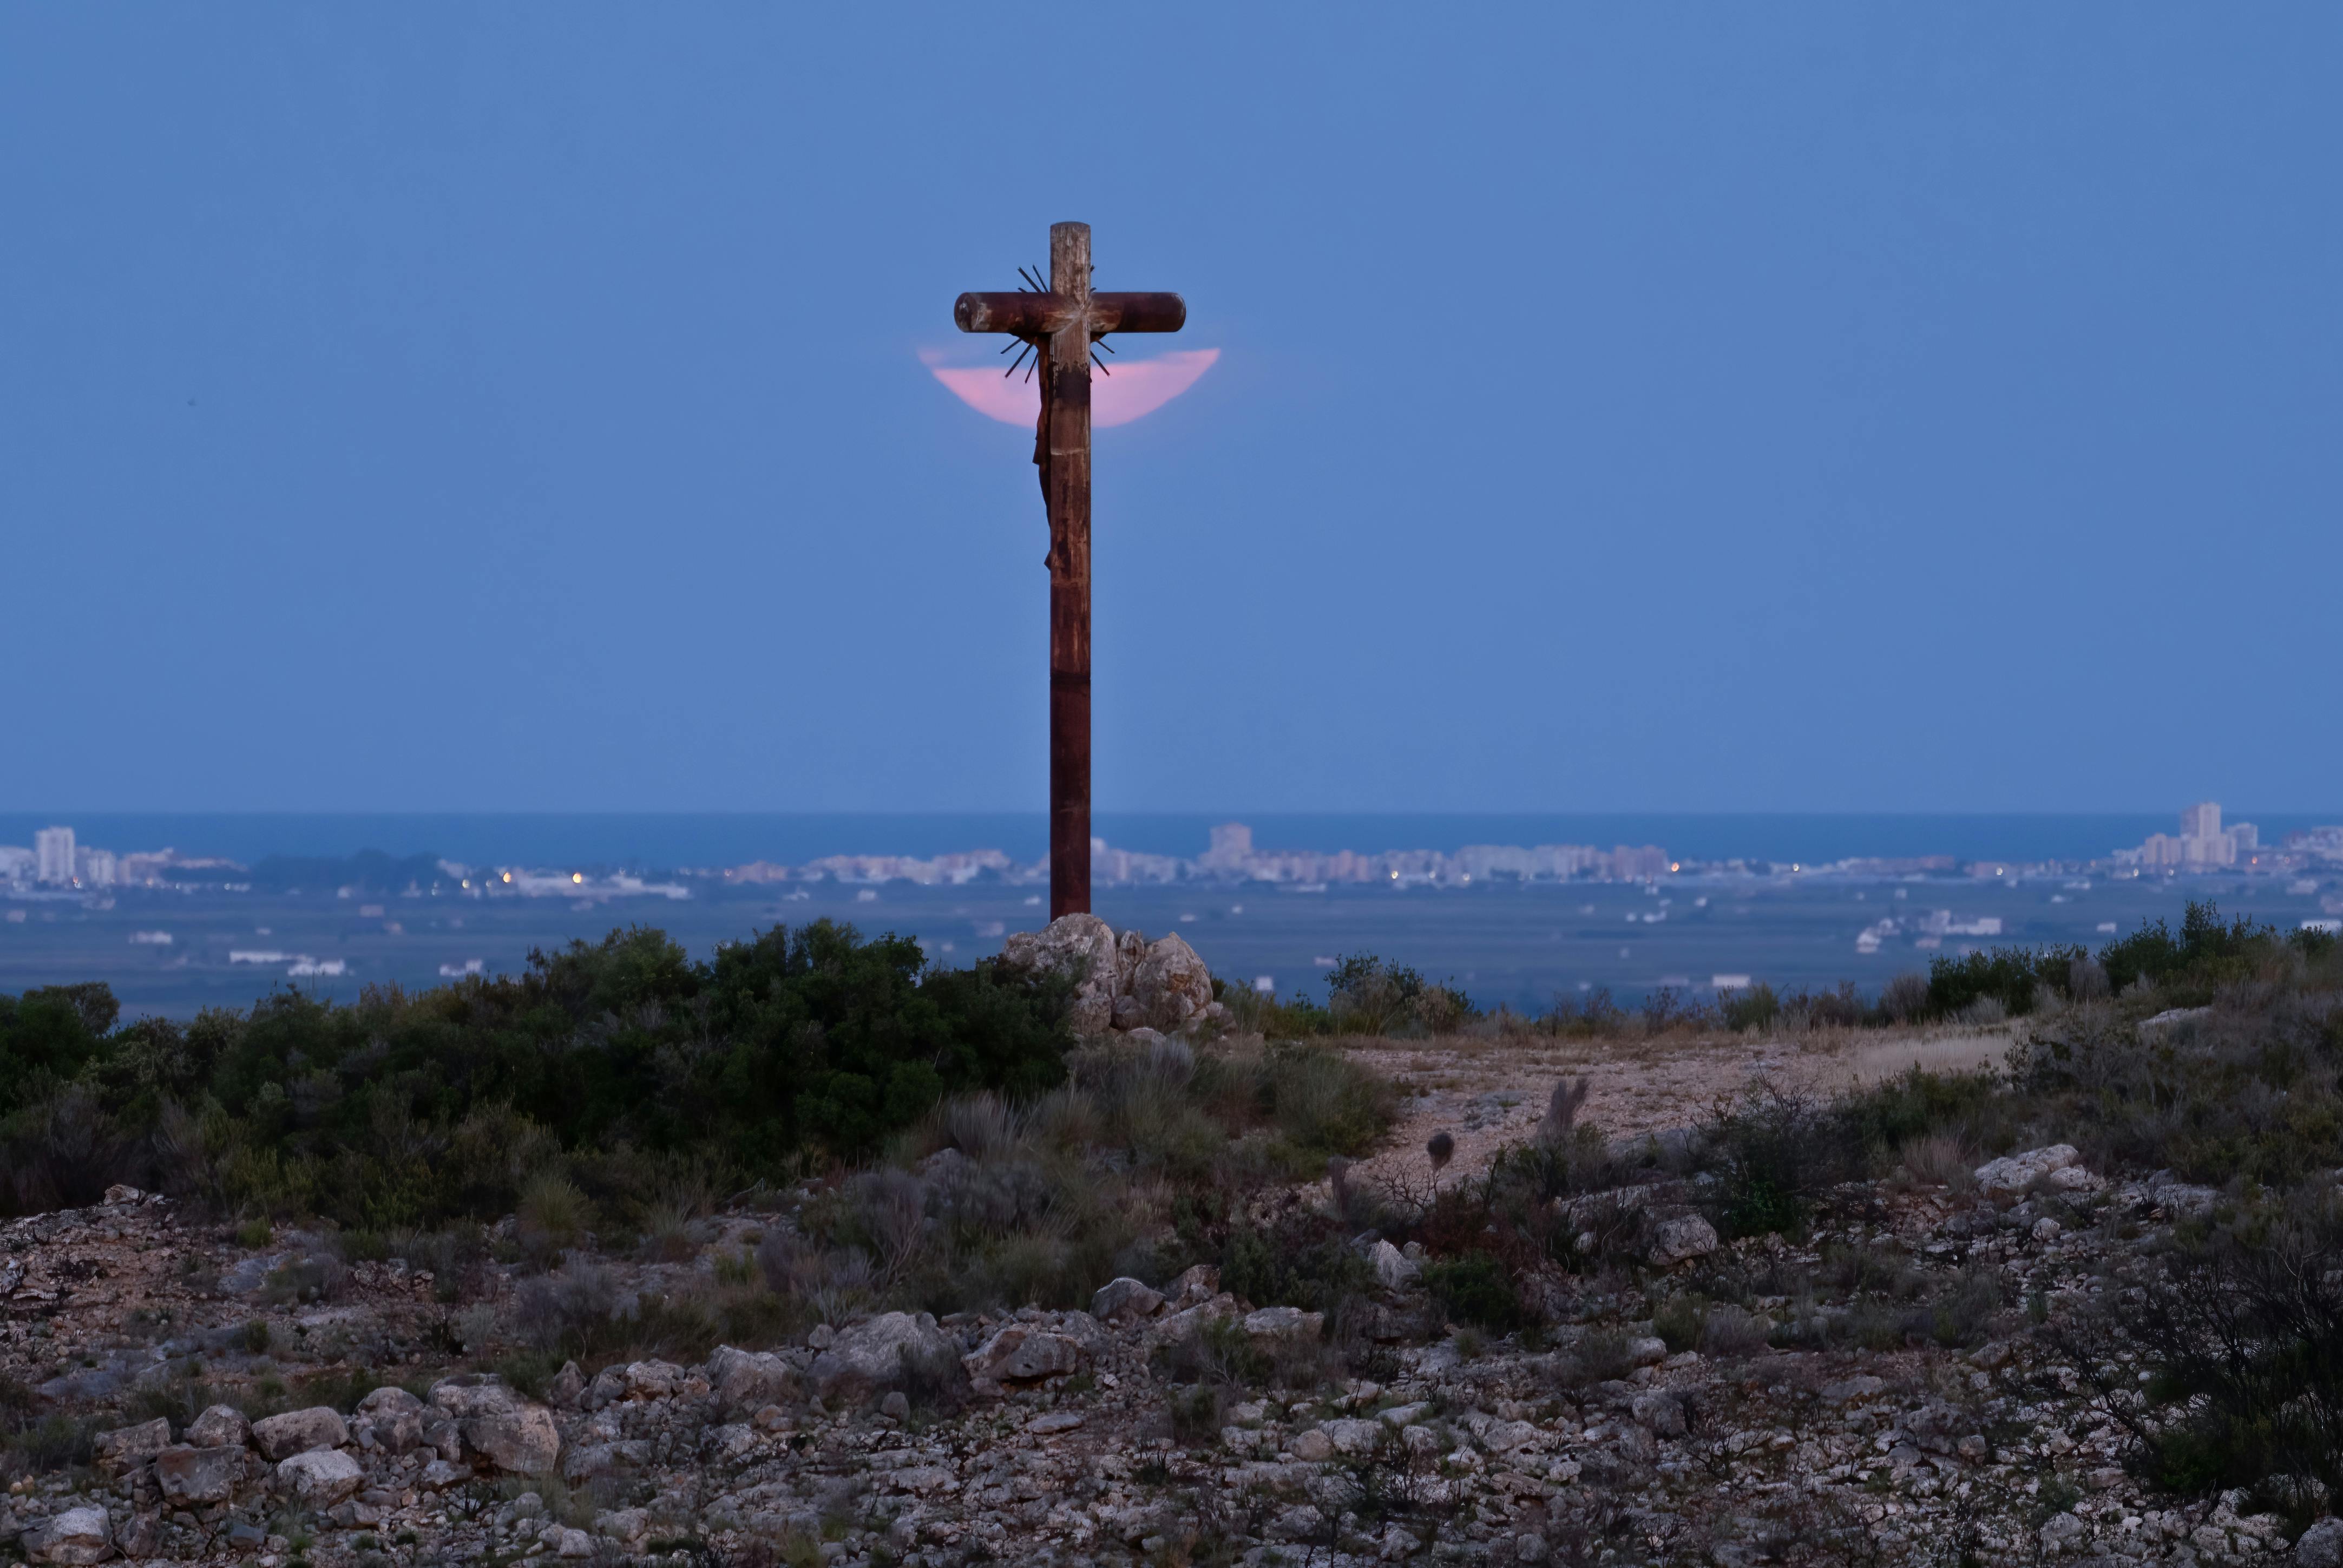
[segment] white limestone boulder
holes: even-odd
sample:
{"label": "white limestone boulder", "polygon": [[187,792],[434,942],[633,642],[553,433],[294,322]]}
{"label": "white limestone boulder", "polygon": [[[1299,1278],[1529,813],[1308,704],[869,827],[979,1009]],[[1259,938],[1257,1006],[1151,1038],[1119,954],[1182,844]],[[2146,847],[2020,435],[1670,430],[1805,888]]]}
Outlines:
{"label": "white limestone boulder", "polygon": [[1202,1017],[1213,1001],[1210,970],[1191,947],[1175,933],[1150,944],[1133,970],[1131,990],[1145,1024],[1168,1033],[1178,1030]]}
{"label": "white limestone boulder", "polygon": [[115,1553],[110,1518],[103,1508],[86,1506],[66,1510],[24,1531],[20,1541],[28,1559],[35,1563],[64,1564],[86,1564],[103,1562]]}
{"label": "white limestone boulder", "polygon": [[363,1480],[363,1470],[353,1456],[336,1449],[317,1449],[297,1452],[277,1464],[277,1473],[281,1483],[304,1503],[312,1508],[327,1508],[345,1500],[357,1490]]}
{"label": "white limestone boulder", "polygon": [[827,1403],[866,1402],[879,1392],[917,1381],[956,1377],[960,1373],[959,1342],[938,1326],[932,1314],[895,1312],[881,1314],[837,1332],[813,1362],[809,1373],[816,1393]]}
{"label": "white limestone boulder", "polygon": [[999,960],[1004,967],[1035,975],[1069,975],[1077,979],[1071,1024],[1076,1035],[1093,1038],[1106,1034],[1114,1023],[1114,1004],[1118,991],[1118,948],[1115,934],[1104,920],[1092,914],[1078,913],[1060,917],[1040,931],[1012,933],[1004,943]]}
{"label": "white limestone boulder", "polygon": [[345,1419],[330,1407],[319,1406],[268,1416],[252,1424],[252,1437],[266,1458],[275,1462],[307,1451],[337,1448],[350,1440]]}

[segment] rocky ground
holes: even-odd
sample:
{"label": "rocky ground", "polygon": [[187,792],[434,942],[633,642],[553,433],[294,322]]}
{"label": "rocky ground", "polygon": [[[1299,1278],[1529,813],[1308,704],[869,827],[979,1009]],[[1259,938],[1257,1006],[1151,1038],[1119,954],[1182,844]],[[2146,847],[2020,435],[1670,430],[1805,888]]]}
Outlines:
{"label": "rocky ground", "polygon": [[[1379,1282],[1373,1306],[1332,1335],[1315,1315],[1232,1299],[1207,1269],[1166,1282],[1104,1282],[1090,1310],[935,1318],[894,1312],[823,1324],[779,1344],[721,1348],[688,1366],[653,1359],[559,1372],[527,1393],[478,1369],[522,1297],[526,1263],[495,1263],[458,1304],[428,1272],[397,1261],[345,1265],[318,1240],[279,1234],[252,1248],[163,1199],[118,1190],[104,1206],[15,1221],[0,1229],[0,1394],[23,1408],[0,1537],[34,1562],[420,1563],[549,1559],[867,1564],[1470,1562],[1474,1563],[2338,1563],[2343,1528],[2328,1521],[2291,1547],[2277,1517],[2145,1493],[2117,1463],[2122,1435],[2058,1335],[2121,1259],[2212,1194],[2097,1175],[2052,1149],[1940,1185],[1899,1179],[1835,1192],[1805,1239],[1721,1242],[1697,1220],[1664,1226],[1666,1256],[1541,1282],[1548,1323],[1510,1338],[1434,1327],[1413,1257],[1363,1240]],[[608,1263],[623,1290],[687,1287],[789,1213],[723,1213],[693,1260]],[[1637,1195],[1654,1216],[1687,1214],[1686,1191],[1657,1186]]]}

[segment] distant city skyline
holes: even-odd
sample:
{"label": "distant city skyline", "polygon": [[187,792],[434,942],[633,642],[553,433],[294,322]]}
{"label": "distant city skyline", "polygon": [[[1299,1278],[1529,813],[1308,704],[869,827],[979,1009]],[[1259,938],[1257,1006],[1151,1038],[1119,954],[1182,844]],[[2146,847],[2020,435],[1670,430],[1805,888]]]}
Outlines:
{"label": "distant city skyline", "polygon": [[[2239,820],[2225,828],[2219,802],[2200,800],[2179,812],[2179,835],[2151,833],[2141,846],[2095,855],[2028,860],[1948,855],[1846,856],[1809,863],[1758,856],[1694,857],[1656,844],[1467,843],[1452,849],[1431,848],[1320,850],[1257,845],[1251,824],[1232,820],[1210,826],[1202,852],[1191,857],[1128,849],[1093,838],[1093,881],[1100,887],[1164,885],[1188,881],[1253,881],[1277,885],[1370,884],[1466,886],[1477,881],[1647,881],[1677,875],[1824,875],[1917,878],[1957,874],[1990,879],[2084,870],[2119,877],[2231,870],[2275,874],[2343,868],[2343,825],[2293,829],[2277,844],[2263,845],[2258,825]],[[836,853],[790,864],[760,859],[727,866],[675,866],[662,869],[738,887],[830,881],[872,886],[898,880],[930,886],[960,885],[982,878],[1012,882],[1047,882],[1048,859],[1021,862],[998,848],[979,847],[932,854]],[[36,830],[32,848],[0,844],[0,888],[102,889],[168,886],[198,871],[206,885],[219,885],[247,868],[221,857],[183,855],[172,849],[122,853],[80,842],[73,826],[59,824]],[[625,872],[598,874],[492,858],[478,866],[441,857],[432,873],[475,893],[539,897],[689,897],[683,882],[648,882]]]}

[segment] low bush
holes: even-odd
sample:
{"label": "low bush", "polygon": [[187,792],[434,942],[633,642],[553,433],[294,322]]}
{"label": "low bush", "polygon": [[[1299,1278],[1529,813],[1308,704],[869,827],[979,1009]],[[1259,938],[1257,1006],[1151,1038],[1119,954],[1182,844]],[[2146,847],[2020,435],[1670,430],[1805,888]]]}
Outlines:
{"label": "low bush", "polygon": [[1240,1222],[1231,1226],[1218,1253],[1222,1288],[1259,1305],[1286,1305],[1333,1314],[1350,1296],[1363,1294],[1373,1284],[1373,1273],[1331,1216],[1295,1205],[1266,1225]]}
{"label": "low bush", "polygon": [[[2227,1224],[2186,1227],[2172,1245],[2149,1260],[2126,1290],[2107,1292],[2101,1312],[2084,1324],[2073,1348],[2077,1363],[2097,1376],[2108,1404],[2134,1435],[2134,1466],[2157,1483],[2177,1491],[2203,1493],[2231,1486],[2265,1490],[2288,1478],[2306,1478],[2343,1495],[2343,1202],[2325,1189],[2258,1206]],[[2128,1374],[2129,1352],[2144,1355],[2154,1372],[2145,1388]],[[2298,1491],[2263,1498],[2273,1507],[2299,1509]]]}
{"label": "low bush", "polygon": [[1780,1000],[1771,984],[1760,981],[1747,987],[1720,993],[1719,1009],[1726,1026],[1736,1030],[1766,1028],[1777,1020],[1781,1012]]}
{"label": "low bush", "polygon": [[[2072,963],[2088,955],[2080,947],[2047,947],[2040,949],[2003,948],[1934,959],[1928,978],[1926,1012],[1941,1019],[1959,1019],[1986,1004],[2000,1010],[1996,1016],[2022,1016],[2034,1010],[2039,988],[2047,987],[2063,995]],[[1994,1021],[1979,1015],[1970,1021]]]}
{"label": "low bush", "polygon": [[1513,1272],[1499,1258],[1486,1251],[1470,1251],[1455,1258],[1433,1262],[1423,1269],[1424,1284],[1447,1320],[1501,1333],[1509,1332],[1529,1321],[1513,1282]]}
{"label": "low bush", "polygon": [[1707,1201],[1720,1231],[1729,1237],[1797,1231],[1824,1188],[1862,1175],[1867,1151],[1843,1104],[1834,1106],[1772,1084],[1760,1083],[1716,1109],[1701,1131],[1699,1161],[1708,1180]]}
{"label": "low bush", "polygon": [[551,1226],[531,1228],[532,1243],[556,1250],[591,1224],[639,1231],[651,1193],[693,1177],[710,1185],[789,1175],[821,1159],[866,1157],[949,1095],[986,1089],[1031,1098],[1064,1079],[1069,987],[1009,974],[988,961],[964,970],[925,970],[916,943],[821,921],[759,933],[697,963],[659,931],[638,928],[532,957],[522,976],[464,980],[422,992],[375,987],[347,1006],[286,990],[240,1013],[211,1010],[185,1027],[153,1020],[116,1030],[116,1005],[104,986],[53,988],[0,1000],[0,1203],[17,1210],[89,1202],[117,1180],[166,1186],[234,1211],[329,1218],[346,1228],[380,1231],[512,1211],[527,1190]]}

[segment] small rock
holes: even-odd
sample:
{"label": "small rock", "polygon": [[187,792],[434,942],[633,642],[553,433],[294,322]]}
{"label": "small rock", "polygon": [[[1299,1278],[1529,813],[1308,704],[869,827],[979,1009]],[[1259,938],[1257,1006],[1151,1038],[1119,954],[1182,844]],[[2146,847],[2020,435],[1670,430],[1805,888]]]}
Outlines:
{"label": "small rock", "polygon": [[[2079,1153],[2072,1145],[2057,1144],[1997,1159],[1977,1168],[1974,1175],[1986,1195],[2022,1193],[2040,1182],[2072,1191],[2098,1184],[2098,1179],[2078,1166]],[[2063,1174],[2070,1170],[2077,1173],[2071,1178]]]}
{"label": "small rock", "polygon": [[2031,1238],[2038,1242],[2048,1242],[2056,1240],[2061,1232],[2062,1228],[2056,1219],[2046,1216],[2036,1221],[2030,1231]]}
{"label": "small rock", "polygon": [[778,1353],[748,1352],[723,1345],[711,1354],[707,1364],[708,1382],[728,1409],[754,1410],[769,1403],[792,1402],[803,1396],[803,1381],[797,1368]]}
{"label": "small rock", "polygon": [[427,1407],[418,1398],[404,1388],[386,1386],[375,1390],[361,1400],[356,1408],[357,1430],[363,1442],[367,1440],[393,1455],[403,1454],[421,1444]]}
{"label": "small rock", "polygon": [[1660,1437],[1681,1437],[1686,1431],[1685,1408],[1681,1396],[1669,1390],[1653,1390],[1635,1395],[1629,1406],[1634,1419]]}
{"label": "small rock", "polygon": [[1059,1411],[1043,1413],[1026,1423],[1024,1430],[1029,1432],[1042,1435],[1060,1433],[1080,1428],[1084,1422],[1084,1417],[1072,1412]]}
{"label": "small rock", "polygon": [[582,1397],[586,1385],[582,1372],[574,1360],[566,1362],[548,1385],[547,1395],[548,1402],[560,1408],[575,1408]]}
{"label": "small rock", "polygon": [[900,1421],[908,1419],[910,1412],[910,1402],[906,1394],[900,1390],[890,1392],[880,1402],[880,1412],[890,1419]]}
{"label": "small rock", "polygon": [[1368,1261],[1383,1288],[1395,1292],[1413,1286],[1420,1280],[1420,1271],[1415,1263],[1387,1240],[1378,1240],[1369,1251]]}
{"label": "small rock", "polygon": [[65,1564],[85,1564],[100,1563],[114,1553],[114,1542],[108,1515],[102,1507],[84,1506],[63,1512],[23,1532],[21,1543],[32,1562]]}
{"label": "small rock", "polygon": [[441,1380],[431,1388],[432,1403],[459,1425],[465,1446],[508,1473],[536,1474],[553,1471],[558,1462],[561,1442],[550,1410],[521,1397],[493,1374],[464,1374]]}
{"label": "small rock", "polygon": [[1104,1322],[1121,1322],[1151,1316],[1164,1307],[1164,1296],[1135,1278],[1125,1276],[1113,1280],[1095,1292],[1091,1311],[1093,1316]]}
{"label": "small rock", "polygon": [[426,1491],[442,1491],[472,1480],[473,1473],[468,1466],[441,1459],[435,1459],[427,1464],[417,1483]]}
{"label": "small rock", "polygon": [[1307,1312],[1290,1306],[1275,1306],[1257,1310],[1243,1317],[1242,1325],[1247,1334],[1258,1337],[1317,1337],[1322,1330],[1323,1313]]}
{"label": "small rock", "polygon": [[685,1374],[680,1367],[664,1361],[652,1359],[628,1364],[623,1370],[624,1390],[627,1397],[639,1402],[673,1397],[681,1384]]}
{"label": "small rock", "polygon": [[587,1531],[554,1524],[547,1527],[538,1536],[538,1544],[561,1558],[586,1558],[594,1556],[597,1550],[593,1538]]}
{"label": "small rock", "polygon": [[2088,1527],[2085,1521],[2069,1511],[2054,1515],[2040,1527],[2039,1539],[2046,1551],[2056,1553],[2073,1549],[2088,1534]]}
{"label": "small rock", "polygon": [[1625,1342],[1625,1354],[1631,1363],[1637,1366],[1655,1366],[1666,1359],[1668,1352],[1664,1340],[1653,1336],[1632,1337]]}
{"label": "small rock", "polygon": [[244,1446],[250,1436],[250,1426],[243,1413],[236,1408],[226,1404],[215,1404],[206,1409],[186,1430],[186,1442],[199,1447]]}
{"label": "small rock", "polygon": [[1533,1422],[1520,1420],[1495,1422],[1481,1433],[1482,1439],[1491,1451],[1498,1452],[1510,1452],[1534,1443],[1540,1435],[1538,1428]]}
{"label": "small rock", "polygon": [[1212,1000],[1210,971],[1193,950],[1178,935],[1168,935],[1149,946],[1132,971],[1130,994],[1139,1002],[1144,1023],[1165,1031],[1177,1030],[1201,1016]]}
{"label": "small rock", "polygon": [[164,1498],[176,1506],[198,1506],[229,1501],[242,1475],[246,1455],[241,1447],[178,1445],[166,1449],[154,1458],[155,1473]]}
{"label": "small rock", "polygon": [[1290,1444],[1290,1450],[1297,1459],[1308,1462],[1318,1462],[1331,1458],[1334,1451],[1333,1442],[1324,1431],[1311,1429],[1296,1433]]}
{"label": "small rock", "polygon": [[328,1406],[317,1406],[266,1417],[252,1424],[251,1434],[266,1458],[274,1462],[313,1450],[336,1449],[349,1441],[349,1432],[342,1416]]}
{"label": "small rock", "polygon": [[1007,937],[997,961],[1002,968],[1038,975],[1062,974],[1074,978],[1077,985],[1068,1022],[1076,1035],[1091,1039],[1106,1034],[1113,1023],[1113,1004],[1120,989],[1116,935],[1102,919],[1087,912],[1061,916],[1039,932],[1015,932]]}
{"label": "small rock", "polygon": [[1319,1429],[1335,1451],[1349,1454],[1360,1454],[1372,1452],[1386,1429],[1381,1422],[1370,1420],[1342,1419],[1322,1423]]}
{"label": "small rock", "polygon": [[884,1389],[900,1386],[914,1378],[957,1381],[960,1375],[959,1343],[938,1326],[931,1314],[894,1312],[879,1315],[838,1332],[811,1365],[809,1375],[815,1392],[828,1404],[864,1402]]}
{"label": "small rock", "polygon": [[1210,1301],[1220,1292],[1219,1270],[1213,1265],[1201,1263],[1192,1266],[1174,1280],[1165,1292],[1169,1304],[1177,1308],[1190,1307]]}
{"label": "small rock", "polygon": [[601,1512],[596,1515],[595,1529],[624,1544],[640,1541],[649,1533],[650,1523],[648,1512],[639,1506],[621,1510]]}
{"label": "small rock", "polygon": [[1720,1241],[1712,1225],[1701,1215],[1692,1214],[1661,1221],[1653,1227],[1647,1255],[1654,1265],[1665,1267],[1715,1251]]}
{"label": "small rock", "polygon": [[2328,1517],[2314,1523],[2294,1543],[2294,1559],[2298,1568],[2343,1568],[2343,1518]]}
{"label": "small rock", "polygon": [[356,1460],[348,1454],[334,1449],[316,1449],[296,1452],[280,1462],[276,1470],[281,1482],[309,1507],[323,1509],[339,1503],[356,1492],[363,1480],[363,1471]]}
{"label": "small rock", "polygon": [[151,1421],[103,1432],[93,1441],[93,1457],[99,1470],[116,1476],[141,1466],[172,1444],[168,1419],[158,1417]]}
{"label": "small rock", "polygon": [[1008,1385],[1031,1384],[1079,1372],[1088,1361],[1088,1352],[1079,1341],[1068,1335],[1034,1330],[1022,1325],[1011,1325],[997,1332],[985,1344],[960,1360],[972,1384],[980,1392],[994,1392]]}
{"label": "small rock", "polygon": [[1884,1379],[1869,1374],[1859,1374],[1855,1376],[1824,1384],[1818,1392],[1823,1399],[1833,1403],[1856,1402],[1875,1397],[1886,1388]]}

